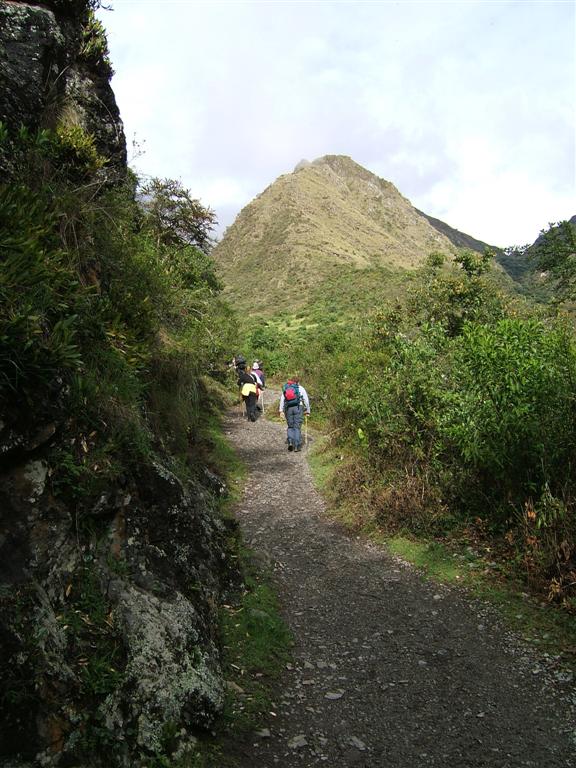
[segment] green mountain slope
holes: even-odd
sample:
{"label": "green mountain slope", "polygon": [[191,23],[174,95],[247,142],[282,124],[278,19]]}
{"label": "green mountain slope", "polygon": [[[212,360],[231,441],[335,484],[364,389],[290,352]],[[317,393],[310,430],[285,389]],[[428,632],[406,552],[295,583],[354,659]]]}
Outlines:
{"label": "green mountain slope", "polygon": [[492,248],[495,252],[499,252],[499,249],[462,232],[450,226],[444,222],[421,211],[414,209],[422,216],[438,231],[445,235],[457,248],[467,249],[479,252],[483,252],[487,248]]}
{"label": "green mountain slope", "polygon": [[[324,282],[333,283],[335,276],[344,270],[352,282],[370,283],[372,273],[379,281],[385,273],[400,273],[417,268],[432,251],[440,251],[449,256],[455,253],[458,246],[450,236],[455,230],[427,217],[412,206],[391,183],[376,176],[346,156],[329,155],[309,163],[300,163],[294,172],[280,177],[243,209],[213,252],[229,296],[240,310],[257,304],[262,315],[271,316],[288,309],[295,311],[305,306]],[[485,244],[463,235],[469,248],[481,249]],[[258,301],[253,297],[258,285]]]}

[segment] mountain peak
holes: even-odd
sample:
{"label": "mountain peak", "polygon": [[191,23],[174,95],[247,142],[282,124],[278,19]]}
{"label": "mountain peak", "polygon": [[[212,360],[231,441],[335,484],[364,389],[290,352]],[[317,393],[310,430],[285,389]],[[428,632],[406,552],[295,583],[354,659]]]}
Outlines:
{"label": "mountain peak", "polygon": [[380,178],[345,155],[326,155],[312,161],[300,160],[293,172],[281,176],[242,210],[213,252],[222,272],[227,291],[239,306],[247,305],[255,273],[267,288],[264,303],[271,313],[288,304],[294,308],[306,302],[305,285],[311,282],[317,285],[343,268],[361,269],[382,268],[411,270],[421,265],[431,251],[443,251],[448,257],[457,250],[451,240],[404,198],[392,183]]}

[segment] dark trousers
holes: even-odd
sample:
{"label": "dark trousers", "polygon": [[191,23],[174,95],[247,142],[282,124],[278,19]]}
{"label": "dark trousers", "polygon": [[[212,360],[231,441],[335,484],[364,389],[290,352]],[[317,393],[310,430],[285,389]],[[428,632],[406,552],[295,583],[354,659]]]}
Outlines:
{"label": "dark trousers", "polygon": [[290,406],[285,408],[285,414],[287,426],[287,437],[289,442],[296,448],[300,448],[301,444],[301,427],[303,420],[304,409],[302,405],[297,406]]}
{"label": "dark trousers", "polygon": [[257,398],[256,393],[249,393],[248,395],[243,397],[245,403],[246,413],[247,418],[252,421],[256,421],[256,412]]}

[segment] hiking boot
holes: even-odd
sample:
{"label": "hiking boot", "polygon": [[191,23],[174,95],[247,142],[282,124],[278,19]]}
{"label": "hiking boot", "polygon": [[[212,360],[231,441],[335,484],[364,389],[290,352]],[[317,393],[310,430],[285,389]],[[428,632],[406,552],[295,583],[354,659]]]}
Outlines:
{"label": "hiking boot", "polygon": [[301,451],[301,446],[296,446],[294,449],[295,452],[297,452]]}
{"label": "hiking boot", "polygon": [[289,440],[288,445],[288,451],[292,451],[294,450],[294,446],[293,445]]}

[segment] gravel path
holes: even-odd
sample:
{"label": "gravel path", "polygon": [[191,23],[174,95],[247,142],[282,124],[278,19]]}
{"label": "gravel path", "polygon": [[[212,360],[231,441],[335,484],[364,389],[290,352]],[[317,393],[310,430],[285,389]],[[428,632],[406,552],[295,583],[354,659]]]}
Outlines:
{"label": "gravel path", "polygon": [[315,766],[377,768],[463,768],[576,767],[573,682],[563,680],[500,627],[490,609],[453,589],[428,582],[407,565],[377,547],[348,536],[324,516],[323,502],[314,489],[304,451],[297,454],[286,451],[284,426],[260,419],[253,424],[241,419],[237,411],[228,417],[225,431],[250,470],[245,495],[236,513],[247,543],[271,564],[284,615],[295,637],[294,665],[286,673],[275,702],[275,714],[250,743],[237,746],[241,766],[259,768]]}

